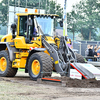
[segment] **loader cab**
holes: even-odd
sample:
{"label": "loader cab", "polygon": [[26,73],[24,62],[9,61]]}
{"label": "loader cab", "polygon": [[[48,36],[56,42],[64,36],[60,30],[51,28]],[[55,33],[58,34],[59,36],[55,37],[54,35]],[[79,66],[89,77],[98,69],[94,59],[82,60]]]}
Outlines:
{"label": "loader cab", "polygon": [[[39,26],[45,35],[49,36],[53,36],[54,26],[54,17],[58,15],[48,15],[42,14],[44,15],[40,14],[17,14],[19,18],[17,19],[19,19],[18,22],[19,23],[18,26],[19,27],[18,30],[18,35],[21,36],[25,36],[25,32],[28,32],[29,34],[29,31],[31,36],[34,31],[34,28],[38,30],[37,31],[40,31],[38,29],[38,25]],[[27,24],[29,20],[30,19],[32,23],[31,25]],[[37,33],[40,35],[41,35],[41,33]]]}
{"label": "loader cab", "polygon": [[34,33],[35,26],[34,21],[34,16],[28,15],[30,16],[20,16],[19,27],[19,36],[24,36],[26,40],[26,43],[30,42],[31,39],[32,41],[32,37],[36,36],[32,33]]}
{"label": "loader cab", "polygon": [[39,31],[39,28],[41,28],[42,32],[47,36],[52,36],[53,34],[53,19],[45,17],[41,17],[41,19],[39,15],[38,17],[36,16],[30,15],[28,16],[20,16],[19,27],[19,36],[24,36],[26,41],[26,43],[27,43],[32,40],[32,37],[36,37],[42,35],[41,31]]}
{"label": "loader cab", "polygon": [[[53,37],[54,35],[54,21],[57,16],[58,18],[58,15],[42,14],[34,14],[22,13],[18,13],[17,16],[18,16],[17,29],[17,35],[18,37],[16,38],[21,38],[22,36],[25,40],[26,44],[30,44],[34,42],[35,42],[36,39],[38,40],[38,38],[41,38],[42,34],[44,37],[44,35],[48,37],[46,38],[50,38],[47,40],[52,41],[53,41],[52,35]],[[34,38],[35,36],[36,38]],[[34,34],[35,33],[37,34]]]}
{"label": "loader cab", "polygon": [[39,26],[43,32],[46,36],[53,36],[54,25],[54,21],[53,17],[49,16],[38,16],[37,15],[36,20]]}

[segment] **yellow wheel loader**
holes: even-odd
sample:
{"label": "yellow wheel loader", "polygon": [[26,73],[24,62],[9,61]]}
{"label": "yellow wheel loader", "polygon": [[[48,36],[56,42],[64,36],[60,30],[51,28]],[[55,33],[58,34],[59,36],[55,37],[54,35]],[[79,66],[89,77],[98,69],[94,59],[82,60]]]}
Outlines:
{"label": "yellow wheel loader", "polygon": [[58,17],[57,15],[43,14],[35,14],[23,13],[19,13],[17,14],[18,18],[17,23],[15,23],[11,25],[12,33],[10,34],[8,34],[1,39],[0,46],[0,76],[5,77],[13,77],[16,75],[18,67],[19,68],[24,68],[26,73],[29,73],[30,78],[33,80],[37,80],[37,78],[41,78],[47,76],[51,76],[53,70],[54,70],[62,76],[69,76],[70,74],[70,63],[75,62],[76,60],[74,52],[68,47],[66,43],[67,39],[66,37],[60,37],[60,38],[56,36],[54,38],[54,22],[56,17]]}

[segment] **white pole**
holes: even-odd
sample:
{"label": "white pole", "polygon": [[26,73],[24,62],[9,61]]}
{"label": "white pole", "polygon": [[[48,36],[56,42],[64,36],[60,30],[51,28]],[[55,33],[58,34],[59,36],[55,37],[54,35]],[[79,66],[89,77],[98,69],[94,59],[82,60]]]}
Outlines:
{"label": "white pole", "polygon": [[55,7],[55,15],[56,13],[56,8],[57,0],[55,0],[55,4],[56,2]]}
{"label": "white pole", "polygon": [[26,1],[26,9],[27,7],[27,0]]}
{"label": "white pole", "polygon": [[67,0],[64,0],[64,4],[63,13],[63,36],[67,36]]}
{"label": "white pole", "polygon": [[16,8],[16,0],[15,0],[14,11],[14,20],[15,20]]}
{"label": "white pole", "polygon": [[39,1],[39,14],[40,12],[40,0]]}
{"label": "white pole", "polygon": [[18,2],[18,14],[19,12],[20,0]]}
{"label": "white pole", "polygon": [[47,0],[46,0],[45,11],[46,15],[47,13]]}
{"label": "white pole", "polygon": [[50,6],[51,2],[50,0],[49,2],[49,15],[50,13],[50,8],[51,4]]}
{"label": "white pole", "polygon": [[8,27],[9,29],[9,0],[8,1],[8,8],[7,19],[8,23],[7,24],[7,34],[9,34],[8,31],[9,33]]}

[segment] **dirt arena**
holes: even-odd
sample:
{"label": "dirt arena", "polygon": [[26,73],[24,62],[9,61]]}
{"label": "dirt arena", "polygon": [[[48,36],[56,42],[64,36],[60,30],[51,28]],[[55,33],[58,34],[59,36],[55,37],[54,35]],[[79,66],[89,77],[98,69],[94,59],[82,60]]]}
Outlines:
{"label": "dirt arena", "polygon": [[32,81],[29,77],[29,75],[24,73],[25,72],[18,72],[16,76],[12,78],[10,78],[0,77],[0,100],[74,100],[93,100],[100,100],[100,81],[97,81],[93,79],[89,80],[81,80],[73,79],[62,77],[63,78],[54,77],[54,78],[62,80],[66,85],[64,87],[62,83],[54,82],[42,81],[36,82],[38,81]]}

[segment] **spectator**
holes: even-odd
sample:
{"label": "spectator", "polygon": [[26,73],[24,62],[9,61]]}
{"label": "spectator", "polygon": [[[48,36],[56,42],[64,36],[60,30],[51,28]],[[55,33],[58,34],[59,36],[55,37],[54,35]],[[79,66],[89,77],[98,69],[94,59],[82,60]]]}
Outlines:
{"label": "spectator", "polygon": [[89,52],[88,56],[93,56],[93,45],[90,45]]}
{"label": "spectator", "polygon": [[97,48],[97,43],[94,47],[94,49]]}
{"label": "spectator", "polygon": [[71,39],[67,39],[67,44],[69,48],[73,49],[72,43]]}
{"label": "spectator", "polygon": [[97,43],[94,47],[94,50],[93,50],[95,53],[95,48],[97,48]]}
{"label": "spectator", "polygon": [[[93,57],[94,56],[93,51],[93,45],[90,45],[89,52],[88,56]],[[89,59],[88,60],[88,61],[92,61],[92,58],[91,58]]]}
{"label": "spectator", "polygon": [[98,57],[97,52],[97,48],[94,48],[94,57],[97,58]]}
{"label": "spectator", "polygon": [[90,45],[87,45],[87,47],[85,51],[85,56],[88,56],[89,52]]}
{"label": "spectator", "polygon": [[100,58],[100,46],[99,46],[97,51],[98,59]]}

